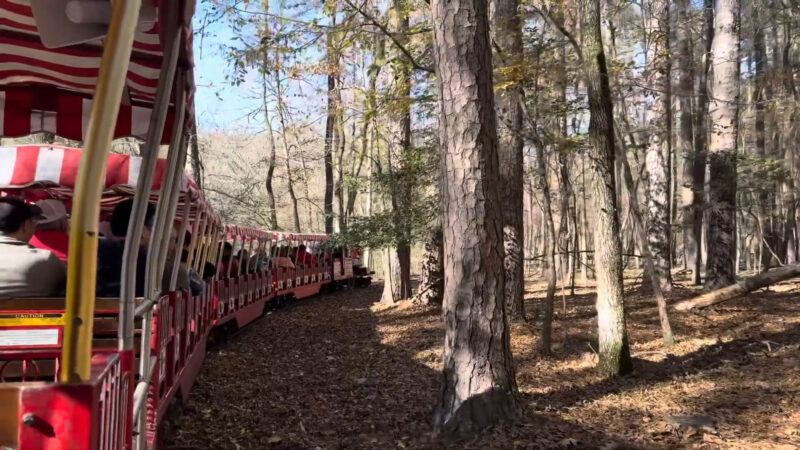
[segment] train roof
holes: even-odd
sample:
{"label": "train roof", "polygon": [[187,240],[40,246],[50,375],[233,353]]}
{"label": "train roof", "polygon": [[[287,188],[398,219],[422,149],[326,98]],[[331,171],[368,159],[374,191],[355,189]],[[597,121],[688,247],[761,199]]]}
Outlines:
{"label": "train roof", "polygon": [[[28,145],[15,147],[0,147],[0,190],[7,192],[18,192],[29,200],[38,200],[44,198],[54,198],[69,202],[72,197],[82,153],[82,149],[53,145]],[[134,196],[141,165],[141,157],[110,153],[108,161],[101,206],[107,211],[121,201]],[[182,173],[181,192],[181,205],[187,201],[195,206],[194,210],[203,209],[208,213],[214,213],[198,186],[187,173]],[[167,159],[158,159],[151,187],[151,202],[156,202],[160,194],[167,166]]]}
{"label": "train roof", "polygon": [[[70,140],[83,141],[91,111],[92,97],[99,73],[107,20],[102,5],[110,0],[88,2],[67,0],[0,0],[0,137],[19,137],[41,132],[51,133]],[[178,69],[187,72],[187,119],[185,123],[188,128],[194,121],[193,99],[194,89],[191,18],[195,7],[195,0],[144,0],[126,79],[126,85],[114,137],[133,137],[144,139],[156,94],[167,32],[176,28],[181,30]],[[174,113],[171,105],[161,143],[169,143]],[[171,1],[179,2],[177,19],[169,24],[166,5]]]}

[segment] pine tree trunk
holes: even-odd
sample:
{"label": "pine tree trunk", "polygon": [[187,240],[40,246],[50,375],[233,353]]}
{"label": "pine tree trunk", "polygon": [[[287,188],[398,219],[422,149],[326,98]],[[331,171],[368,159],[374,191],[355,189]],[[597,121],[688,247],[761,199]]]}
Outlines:
{"label": "pine tree trunk", "polygon": [[494,43],[496,48],[495,61],[497,84],[508,85],[495,91],[495,105],[497,113],[498,131],[498,150],[500,166],[500,187],[503,210],[505,286],[506,307],[510,320],[521,321],[525,319],[524,302],[524,246],[523,197],[523,151],[521,95],[521,86],[515,81],[517,72],[514,68],[522,64],[522,25],[518,12],[518,0],[494,0],[491,4],[491,17]]}
{"label": "pine tree trunk", "polygon": [[736,235],[736,153],[738,136],[739,96],[739,81],[740,77],[739,64],[739,0],[717,0],[715,12],[715,34],[712,42],[711,57],[712,76],[710,82],[709,122],[712,128],[709,145],[710,189],[710,198],[708,240],[708,254],[706,288],[712,290],[735,283]]}
{"label": "pine tree trunk", "polygon": [[418,292],[415,296],[415,301],[425,305],[433,305],[441,307],[443,299],[444,281],[444,272],[443,263],[444,257],[443,236],[442,227],[438,226],[429,231],[425,241],[420,280],[420,286]]}
{"label": "pine tree trunk", "polygon": [[602,41],[600,0],[589,0],[583,16],[584,39],[582,45],[584,76],[588,92],[590,116],[589,132],[591,145],[590,156],[593,179],[596,220],[594,226],[594,260],[597,283],[597,300],[599,347],[598,371],[603,375],[614,376],[630,372],[632,367],[626,327],[623,299],[623,287],[620,227],[618,218],[615,173],[615,139],[613,123],[613,105],[610,90],[606,60]]}
{"label": "pine tree trunk", "polygon": [[653,101],[649,108],[650,120],[650,130],[646,156],[647,182],[647,235],[650,252],[653,259],[653,275],[663,291],[668,292],[672,289],[671,264],[671,216],[670,199],[671,177],[669,160],[671,151],[671,68],[669,46],[670,23],[669,2],[665,0],[650,0],[651,9],[648,19],[648,60],[647,77]]}
{"label": "pine tree trunk", "polygon": [[[330,234],[334,233],[333,218],[334,220],[333,205],[334,177],[333,170],[333,149],[338,147],[337,119],[339,106],[336,101],[337,84],[339,67],[339,57],[335,41],[335,31],[329,29],[326,36],[326,56],[328,68],[327,72],[327,114],[325,134],[324,156],[325,176],[324,209],[325,233]],[[335,2],[331,2],[334,6],[331,12],[332,24],[335,25],[336,15]]]}
{"label": "pine tree trunk", "polygon": [[487,6],[485,0],[432,0],[431,7],[434,36],[434,49],[440,98],[440,137],[443,186],[443,218],[445,261],[445,285],[443,310],[445,325],[445,341],[443,355],[443,384],[434,422],[436,430],[457,437],[469,436],[488,426],[517,416],[515,372],[510,347],[508,323],[504,308],[503,223],[501,196],[496,181],[499,176],[496,127],[493,96],[492,65]]}
{"label": "pine tree trunk", "polygon": [[411,298],[410,273],[410,248],[406,246],[399,246],[396,248],[388,248],[385,250],[384,271],[384,289],[382,295],[381,302],[390,305],[407,298]]}

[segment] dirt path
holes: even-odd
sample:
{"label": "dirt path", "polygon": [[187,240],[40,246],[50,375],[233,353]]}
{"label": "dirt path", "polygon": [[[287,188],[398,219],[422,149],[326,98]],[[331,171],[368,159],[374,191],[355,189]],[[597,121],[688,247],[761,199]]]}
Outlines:
{"label": "dirt path", "polygon": [[168,448],[356,448],[392,448],[400,441],[429,433],[428,420],[431,416],[431,398],[436,395],[438,380],[436,373],[412,359],[401,349],[383,345],[377,329],[378,319],[369,308],[380,295],[380,288],[374,286],[367,289],[348,290],[299,302],[291,308],[273,313],[254,324],[208,355],[201,376],[184,413],[173,426],[173,438]]}
{"label": "dirt path", "polygon": [[[800,448],[800,301],[796,285],[785,284],[776,292],[749,296],[696,315],[675,316],[672,321],[680,343],[666,350],[660,346],[656,311],[651,297],[632,287],[626,297],[636,373],[617,380],[603,380],[594,375],[595,322],[591,287],[579,290],[574,298],[566,298],[566,312],[559,303],[554,330],[555,356],[544,361],[534,354],[536,326],[524,324],[513,327],[512,342],[524,414],[517,424],[498,427],[475,440],[453,444],[452,448]],[[380,296],[380,285],[305,300],[260,320],[208,355],[202,375],[184,412],[172,426],[167,448],[272,449],[341,449],[444,448],[431,433],[430,421],[438,393],[443,330],[437,312],[407,306],[383,311],[372,305]],[[530,312],[538,306],[543,286],[530,284],[527,304]],[[695,294],[685,285],[671,295],[671,302]]]}

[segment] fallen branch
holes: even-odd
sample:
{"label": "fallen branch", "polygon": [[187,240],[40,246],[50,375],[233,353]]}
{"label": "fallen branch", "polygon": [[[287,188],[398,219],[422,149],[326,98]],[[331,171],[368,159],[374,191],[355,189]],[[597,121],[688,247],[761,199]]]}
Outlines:
{"label": "fallen branch", "polygon": [[682,301],[674,305],[673,308],[679,311],[689,311],[696,308],[702,308],[729,300],[770,285],[776,283],[800,276],[800,265],[788,265],[747,278],[737,283],[705,294],[688,300]]}

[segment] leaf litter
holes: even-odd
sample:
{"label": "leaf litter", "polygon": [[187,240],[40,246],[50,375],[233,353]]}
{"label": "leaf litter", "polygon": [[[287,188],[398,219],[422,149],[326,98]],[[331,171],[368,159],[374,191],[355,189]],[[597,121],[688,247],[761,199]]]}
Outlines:
{"label": "leaf litter", "polygon": [[[626,305],[635,373],[609,381],[594,374],[596,338],[593,285],[579,285],[574,297],[557,298],[553,332],[553,357],[541,358],[536,353],[539,322],[512,324],[512,341],[522,415],[516,423],[497,426],[470,440],[447,444],[432,433],[431,419],[439,393],[443,328],[438,311],[403,302],[390,309],[377,304],[382,286],[346,290],[301,301],[257,321],[208,354],[202,372],[186,405],[171,417],[163,440],[165,449],[495,449],[572,448],[625,449],[800,448],[800,299],[796,293],[797,284],[787,283],[693,314],[670,316],[679,343],[666,349],[661,345],[657,311],[651,293],[627,278]],[[525,303],[530,317],[539,308],[545,291],[542,282],[529,282]],[[684,280],[668,295],[670,303],[691,297],[699,292]]]}

